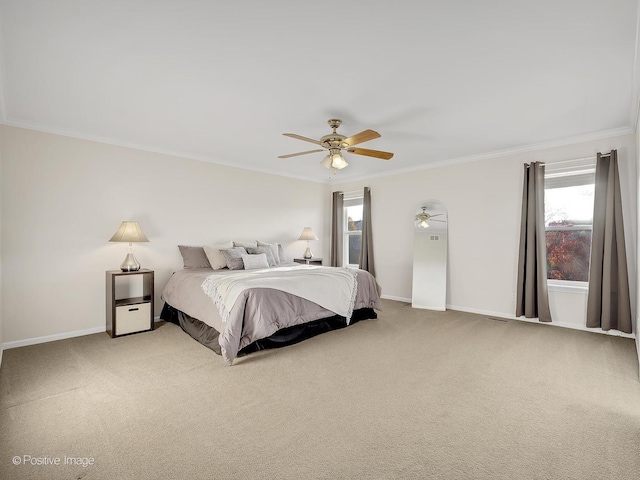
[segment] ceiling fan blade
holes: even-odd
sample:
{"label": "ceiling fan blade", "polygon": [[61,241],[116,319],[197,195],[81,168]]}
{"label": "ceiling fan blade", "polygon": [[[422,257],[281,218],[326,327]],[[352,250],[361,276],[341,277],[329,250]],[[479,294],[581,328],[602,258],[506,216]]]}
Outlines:
{"label": "ceiling fan blade", "polygon": [[282,135],[297,139],[313,143],[321,146],[321,142],[310,138],[295,134],[291,133],[285,133]]}
{"label": "ceiling fan blade", "polygon": [[369,156],[385,160],[389,160],[393,157],[393,153],[367,149],[359,148],[348,148],[347,152],[356,154],[361,155]]}
{"label": "ceiling fan blade", "polygon": [[441,222],[446,223],[446,220],[431,219],[427,220],[430,221]]}
{"label": "ceiling fan blade", "polygon": [[363,131],[350,137],[345,138],[341,143],[347,146],[352,146],[358,144],[381,137],[379,133],[369,129],[364,131]]}
{"label": "ceiling fan blade", "polygon": [[278,158],[285,159],[283,158],[288,158],[303,155],[309,154],[311,153],[322,152],[325,150],[321,149],[317,149],[315,150],[307,151],[290,154],[278,156]]}

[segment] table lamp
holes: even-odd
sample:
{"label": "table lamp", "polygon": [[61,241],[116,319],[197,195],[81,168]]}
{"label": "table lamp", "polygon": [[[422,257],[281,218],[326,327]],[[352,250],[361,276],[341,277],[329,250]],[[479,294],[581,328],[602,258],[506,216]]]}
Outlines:
{"label": "table lamp", "polygon": [[138,223],[133,221],[123,221],[119,228],[109,241],[112,242],[129,242],[129,247],[127,255],[120,267],[122,271],[136,271],[140,270],[140,265],[133,253],[133,242],[149,242]]}
{"label": "table lamp", "polygon": [[311,227],[304,227],[303,231],[298,240],[307,240],[307,247],[303,257],[306,259],[312,259],[313,255],[310,249],[309,242],[311,240],[318,240],[318,238],[315,234]]}

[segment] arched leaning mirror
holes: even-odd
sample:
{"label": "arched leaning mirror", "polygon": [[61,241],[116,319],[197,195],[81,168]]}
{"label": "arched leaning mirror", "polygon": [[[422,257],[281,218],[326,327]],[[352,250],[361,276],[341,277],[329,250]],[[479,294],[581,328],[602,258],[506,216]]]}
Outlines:
{"label": "arched leaning mirror", "polygon": [[446,310],[447,237],[447,213],[445,205],[436,200],[430,200],[421,204],[416,210],[414,215],[413,229],[414,233],[412,307],[443,311]]}

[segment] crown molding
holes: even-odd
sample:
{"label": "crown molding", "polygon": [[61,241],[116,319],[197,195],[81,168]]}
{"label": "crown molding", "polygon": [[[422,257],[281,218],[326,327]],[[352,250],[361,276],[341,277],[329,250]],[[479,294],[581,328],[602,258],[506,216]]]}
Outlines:
{"label": "crown molding", "polygon": [[475,155],[454,158],[426,164],[379,173],[351,177],[347,176],[339,179],[320,179],[268,169],[244,166],[233,163],[216,160],[206,156],[193,155],[192,153],[160,149],[140,144],[119,141],[98,136],[86,135],[79,135],[75,133],[33,124],[26,122],[19,122],[2,119],[0,123],[12,127],[21,128],[51,134],[109,145],[127,148],[179,158],[209,163],[217,165],[262,173],[316,183],[331,185],[336,185],[404,174],[442,167],[511,155],[527,153],[607,138],[635,134],[635,127],[626,127],[566,138],[561,139]]}
{"label": "crown molding", "polygon": [[482,154],[468,156],[449,159],[437,162],[380,173],[375,174],[342,178],[339,183],[334,184],[340,184],[363,181],[371,179],[406,174],[436,168],[495,158],[510,155],[523,154],[547,149],[560,147],[597,140],[605,138],[611,138],[619,136],[634,134],[636,130],[630,126],[621,128],[598,132],[590,134],[565,138],[561,139],[502,150],[495,151]]}
{"label": "crown molding", "polygon": [[291,174],[270,169],[251,167],[231,162],[226,162],[212,159],[211,157],[196,155],[186,152],[167,150],[130,142],[124,142],[99,136],[80,134],[34,124],[27,122],[19,122],[8,120],[1,120],[0,124],[12,127],[25,129],[87,141],[95,142],[113,146],[122,147],[184,159],[204,162],[216,165],[251,171],[323,184],[328,183],[326,180],[320,180],[300,175]]}

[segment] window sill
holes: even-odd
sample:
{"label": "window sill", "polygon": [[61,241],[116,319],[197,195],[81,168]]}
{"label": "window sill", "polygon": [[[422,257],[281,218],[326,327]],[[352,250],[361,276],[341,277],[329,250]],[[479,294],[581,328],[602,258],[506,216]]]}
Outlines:
{"label": "window sill", "polygon": [[566,281],[552,280],[548,280],[548,290],[551,292],[568,293],[586,295],[588,294],[588,282]]}

